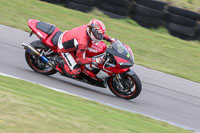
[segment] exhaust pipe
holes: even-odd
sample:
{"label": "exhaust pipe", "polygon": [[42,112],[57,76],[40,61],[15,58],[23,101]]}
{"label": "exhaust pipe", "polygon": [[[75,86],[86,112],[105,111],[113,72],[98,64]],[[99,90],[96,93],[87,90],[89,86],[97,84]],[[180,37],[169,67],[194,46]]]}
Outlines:
{"label": "exhaust pipe", "polygon": [[39,60],[45,64],[49,65],[50,67],[54,68],[54,67],[45,56],[40,55],[40,53],[34,48],[30,45],[25,43],[22,43],[22,45],[27,52],[36,57],[40,59]]}
{"label": "exhaust pipe", "polygon": [[39,57],[40,55],[40,53],[30,45],[25,43],[22,43],[22,45],[27,52],[34,56]]}

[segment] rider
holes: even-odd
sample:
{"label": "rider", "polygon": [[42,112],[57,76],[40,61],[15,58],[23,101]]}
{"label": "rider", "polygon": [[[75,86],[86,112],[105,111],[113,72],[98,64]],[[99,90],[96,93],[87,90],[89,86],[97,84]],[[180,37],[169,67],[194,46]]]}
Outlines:
{"label": "rider", "polygon": [[[104,39],[108,42],[112,42],[114,39],[105,34],[106,29],[103,23],[100,21],[96,19],[92,19],[87,25],[83,25],[81,26],[68,31],[65,31],[59,38],[58,45],[58,49],[57,49],[59,54],[64,61],[66,63],[59,63],[56,67],[56,69],[62,73],[62,71],[61,66],[65,71],[65,72],[73,76],[76,76],[80,74],[81,70],[80,66],[79,65],[93,64],[92,66],[99,64],[102,64],[104,61],[103,57],[96,58],[92,58],[86,57],[86,52],[88,44],[92,41],[96,43]],[[76,51],[76,56],[75,54]]]}

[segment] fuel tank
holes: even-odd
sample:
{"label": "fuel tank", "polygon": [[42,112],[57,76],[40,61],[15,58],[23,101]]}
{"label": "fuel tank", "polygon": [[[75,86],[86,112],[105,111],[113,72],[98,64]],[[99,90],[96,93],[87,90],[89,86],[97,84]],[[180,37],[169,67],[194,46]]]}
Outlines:
{"label": "fuel tank", "polygon": [[102,41],[101,41],[97,43],[93,43],[95,42],[91,41],[87,48],[86,56],[91,57],[101,54],[105,52],[107,47],[106,44],[107,43],[105,43]]}

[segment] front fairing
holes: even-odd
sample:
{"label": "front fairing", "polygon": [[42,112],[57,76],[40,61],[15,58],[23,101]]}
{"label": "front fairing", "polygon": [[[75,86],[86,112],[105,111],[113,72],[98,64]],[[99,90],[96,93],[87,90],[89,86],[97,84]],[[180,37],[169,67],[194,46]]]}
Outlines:
{"label": "front fairing", "polygon": [[128,68],[132,66],[133,66],[134,62],[134,59],[133,54],[129,47],[126,45],[122,43],[118,40],[116,40],[107,50],[108,53],[111,54],[112,54],[116,61],[116,65],[119,65],[120,68]]}

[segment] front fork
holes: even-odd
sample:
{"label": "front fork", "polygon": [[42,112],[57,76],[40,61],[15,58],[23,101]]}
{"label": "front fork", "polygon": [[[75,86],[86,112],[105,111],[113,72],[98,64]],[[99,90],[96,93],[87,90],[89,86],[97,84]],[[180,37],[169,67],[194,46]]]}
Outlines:
{"label": "front fork", "polygon": [[116,79],[115,77],[116,81],[115,81],[118,86],[120,90],[123,90],[124,87],[123,86],[121,83],[121,79],[122,81],[121,76],[120,74],[116,74]]}
{"label": "front fork", "polygon": [[[123,92],[129,91],[130,88],[132,88],[132,81],[131,83],[128,81],[125,82],[124,80],[126,80],[124,78],[126,77],[122,77],[120,74],[116,74],[116,78],[114,79],[116,84],[117,84],[118,89]],[[123,85],[122,83],[123,81]]]}

